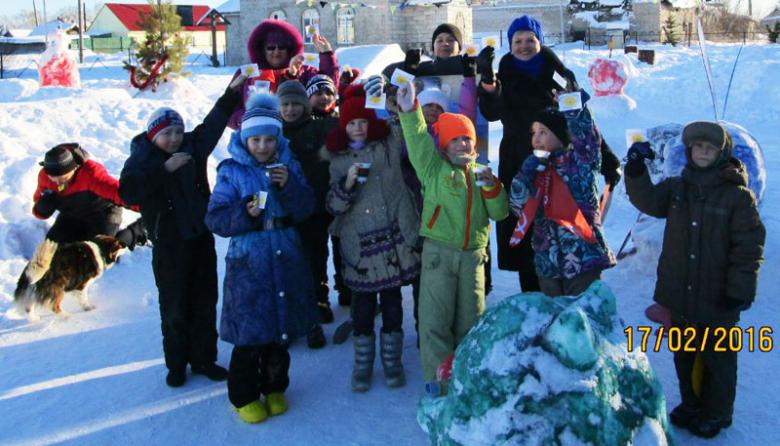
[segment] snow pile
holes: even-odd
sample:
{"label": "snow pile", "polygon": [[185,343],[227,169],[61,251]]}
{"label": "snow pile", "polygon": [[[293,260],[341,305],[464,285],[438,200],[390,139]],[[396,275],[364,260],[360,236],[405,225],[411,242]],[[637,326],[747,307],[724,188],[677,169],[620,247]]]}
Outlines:
{"label": "snow pile", "polygon": [[617,315],[615,297],[603,282],[597,281],[578,297],[549,298],[540,293],[527,293],[514,295],[489,308],[463,340],[455,352],[448,396],[422,399],[417,418],[433,444],[486,445],[503,444],[632,444],[665,445],[672,442],[667,421],[665,400],[661,386],[656,378],[644,353],[628,351],[622,322]]}

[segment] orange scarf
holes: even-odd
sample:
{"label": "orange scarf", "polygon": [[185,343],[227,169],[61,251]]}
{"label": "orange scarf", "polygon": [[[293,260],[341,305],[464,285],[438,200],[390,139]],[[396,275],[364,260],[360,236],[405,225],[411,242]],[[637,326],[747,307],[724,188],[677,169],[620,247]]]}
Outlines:
{"label": "orange scarf", "polygon": [[510,246],[515,247],[522,241],[535,217],[539,204],[543,205],[544,216],[570,231],[589,243],[597,243],[593,230],[571,194],[566,184],[557,172],[553,168],[549,167],[544,171],[538,174],[535,181],[536,192],[525,205],[510,239]]}

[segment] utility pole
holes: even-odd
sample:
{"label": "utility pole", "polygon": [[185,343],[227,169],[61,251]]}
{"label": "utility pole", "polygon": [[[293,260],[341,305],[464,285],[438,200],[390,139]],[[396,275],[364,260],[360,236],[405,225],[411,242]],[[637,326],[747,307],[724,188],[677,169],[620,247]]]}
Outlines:
{"label": "utility pole", "polygon": [[79,38],[79,63],[83,63],[83,42],[84,44],[83,37],[83,28],[85,24],[84,18],[81,12],[83,7],[82,0],[78,0],[78,7],[77,12],[78,16]]}
{"label": "utility pole", "polygon": [[32,0],[33,6],[34,15],[35,23],[36,27],[39,26],[38,17],[37,13],[36,4],[35,0]]}
{"label": "utility pole", "polygon": [[48,48],[48,28],[47,23],[46,4],[46,0],[42,0],[43,2],[43,23],[44,25],[45,43]]}

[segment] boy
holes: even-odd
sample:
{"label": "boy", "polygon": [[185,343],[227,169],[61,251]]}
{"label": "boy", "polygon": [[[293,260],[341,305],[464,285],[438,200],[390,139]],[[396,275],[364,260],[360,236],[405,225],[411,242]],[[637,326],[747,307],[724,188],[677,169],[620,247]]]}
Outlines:
{"label": "boy", "polygon": [[215,363],[217,355],[216,306],[218,296],[217,285],[216,256],[213,237],[204,223],[210,192],[207,175],[207,160],[219,141],[230,116],[240,99],[239,90],[247,77],[239,76],[234,80],[200,125],[191,132],[185,133],[182,117],[171,108],[161,108],[153,113],[144,132],[132,139],[131,153],[122,170],[120,177],[119,196],[127,203],[139,206],[153,244],[152,266],[159,295],[165,362],[169,372],[165,380],[170,387],[179,387],[185,383],[187,363],[191,364],[193,374],[202,374],[213,380],[225,380],[228,372]]}
{"label": "boy", "polygon": [[[656,185],[652,184],[643,159],[654,159],[654,154],[648,142],[635,143],[629,150],[625,169],[627,191],[631,202],[642,212],[655,217],[667,219],[658,271],[654,300],[669,309],[672,315],[672,326],[682,329],[693,327],[697,337],[703,336],[706,329],[711,335],[718,326],[729,330],[739,319],[740,312],[749,308],[755,297],[758,271],[762,260],[765,230],[759,216],[754,196],[747,186],[747,174],[743,164],[732,156],[732,140],[725,128],[715,122],[693,122],[684,128],[682,136],[688,162],[681,176],[668,178]],[[706,346],[699,352],[674,352],[674,359],[682,401],[670,414],[672,424],[687,429],[695,435],[707,438],[715,437],[721,429],[731,425],[737,378],[737,351],[714,352],[715,336],[709,336]],[[694,389],[694,365],[697,355],[704,365],[699,395]],[[691,344],[699,346],[702,342],[697,338]]]}
{"label": "boy", "polygon": [[398,89],[397,100],[401,111],[400,120],[411,161],[423,186],[423,204],[420,236],[425,237],[423,245],[419,311],[419,326],[421,358],[425,382],[435,381],[437,367],[450,355],[484,310],[485,306],[484,267],[487,257],[486,248],[489,235],[489,219],[500,220],[508,216],[508,204],[505,191],[489,169],[476,164],[476,136],[473,124],[469,118],[460,114],[442,113],[434,126],[440,148],[445,156],[439,154],[427,129],[421,108],[415,98],[414,85],[409,83]]}
{"label": "boy", "polygon": [[310,79],[306,84],[306,92],[311,110],[311,113],[314,119],[318,119],[338,117],[338,112],[336,109],[336,86],[333,80],[328,76],[324,74],[318,74]]}

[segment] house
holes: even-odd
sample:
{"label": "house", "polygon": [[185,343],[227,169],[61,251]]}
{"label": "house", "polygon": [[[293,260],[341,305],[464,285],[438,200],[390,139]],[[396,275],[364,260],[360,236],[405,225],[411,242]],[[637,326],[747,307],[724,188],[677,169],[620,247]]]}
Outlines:
{"label": "house", "polygon": [[57,19],[33,28],[26,37],[31,38],[37,38],[52,37],[59,30],[63,30],[67,36],[77,36],[78,32],[78,26],[73,23],[67,22],[59,18]]}
{"label": "house", "polygon": [[472,11],[466,0],[365,0],[360,3],[312,0],[231,0],[216,8],[228,21],[226,59],[228,65],[239,65],[248,62],[246,43],[251,32],[260,22],[270,18],[284,20],[296,26],[304,38],[305,50],[313,52],[312,33],[305,31],[315,29],[329,41],[334,48],[357,45],[398,43],[404,49],[415,47],[430,49],[432,32],[439,23],[452,23],[461,28],[465,42],[471,42],[472,30]]}
{"label": "house", "polygon": [[[138,23],[140,17],[150,14],[151,6],[147,4],[134,4],[106,3],[101,7],[87,31],[91,37],[129,37],[139,42],[145,40],[145,32]],[[212,38],[211,25],[195,25],[210,11],[210,7],[206,5],[175,5],[177,14],[181,17],[182,35],[189,40],[189,46],[200,47],[205,51],[210,51],[212,46]],[[218,49],[225,49],[225,30],[224,25],[218,25],[216,35]]]}
{"label": "house", "polygon": [[764,18],[760,20],[760,27],[763,29],[769,28],[770,29],[774,29],[775,25],[780,22],[780,7],[778,7]]}

